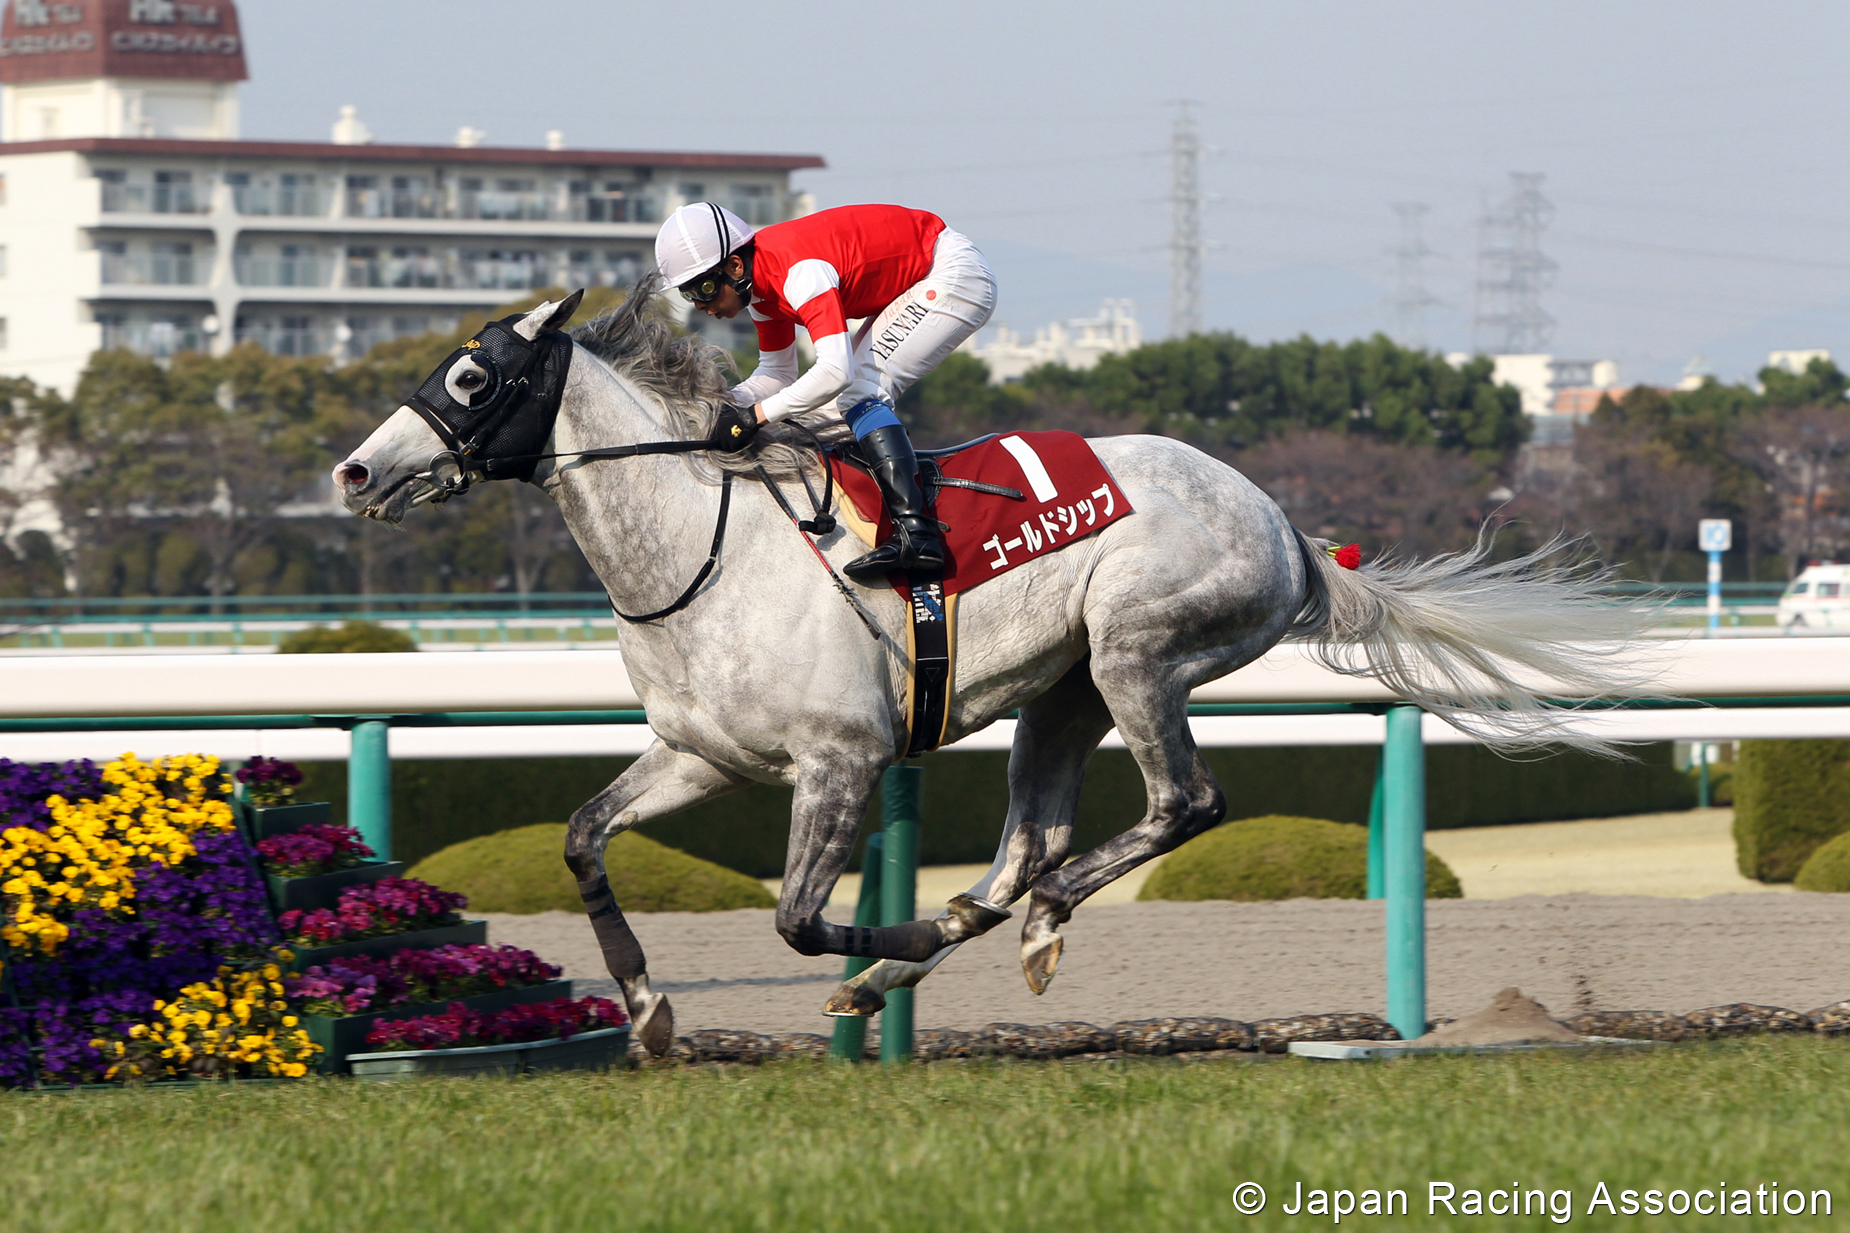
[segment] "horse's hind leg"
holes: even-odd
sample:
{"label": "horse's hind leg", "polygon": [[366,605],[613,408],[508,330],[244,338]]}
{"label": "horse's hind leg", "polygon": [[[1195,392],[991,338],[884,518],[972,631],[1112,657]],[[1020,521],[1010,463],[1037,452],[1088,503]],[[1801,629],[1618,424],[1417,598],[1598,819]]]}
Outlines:
{"label": "horse's hind leg", "polygon": [[1035,994],[1043,993],[1057,969],[1063,943],[1057,929],[1087,897],[1150,858],[1169,851],[1220,822],[1225,813],[1225,797],[1200,756],[1187,725],[1187,685],[1167,668],[1141,660],[1120,659],[1117,664],[1094,665],[1093,674],[1112,709],[1118,730],[1145,777],[1148,801],[1146,815],[1134,827],[1064,865],[1045,873],[1033,882],[1030,910],[1023,929],[1022,964],[1028,984]]}
{"label": "horse's hind leg", "polygon": [[747,780],[730,775],[695,755],[678,752],[658,740],[603,792],[575,812],[568,827],[564,861],[572,871],[610,975],[619,983],[638,1038],[653,1056],[662,1056],[674,1044],[673,1011],[665,995],[651,992],[644,954],[609,885],[604,859],[607,843],[623,831],[746,785]]}
{"label": "horse's hind leg", "polygon": [[[958,900],[978,900],[1006,906],[1015,902],[1046,871],[1058,867],[1070,848],[1074,817],[1087,762],[1113,721],[1091,678],[1088,661],[1082,659],[1054,686],[1021,709],[1008,768],[1009,809],[998,851],[990,869]],[[842,984],[824,1008],[831,1015],[871,1015],[884,1007],[886,992],[916,985],[962,942],[946,945],[922,963],[885,959]],[[1006,917],[995,917],[967,936],[976,936]],[[963,906],[954,900],[948,914]]]}

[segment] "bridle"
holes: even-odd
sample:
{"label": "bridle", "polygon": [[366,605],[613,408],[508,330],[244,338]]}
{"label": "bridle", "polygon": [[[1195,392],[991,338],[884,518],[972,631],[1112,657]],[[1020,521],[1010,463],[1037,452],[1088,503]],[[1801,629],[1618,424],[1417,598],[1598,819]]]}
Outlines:
{"label": "bridle", "polygon": [[[490,323],[437,367],[406,403],[439,436],[445,448],[433,456],[426,469],[401,482],[424,481],[430,486],[411,500],[411,505],[441,503],[467,492],[474,483],[503,479],[531,480],[540,462],[568,458],[595,461],[654,455],[702,452],[716,448],[707,440],[661,441],[557,453],[539,453],[537,448],[550,438],[561,404],[575,345],[562,331],[552,331],[531,342],[513,328],[519,314]],[[672,604],[645,614],[626,614],[612,601],[612,613],[635,625],[660,619],[686,608],[717,565],[728,521],[733,472],[723,471],[720,503],[709,555],[694,578]],[[448,374],[465,357],[491,378],[467,404],[460,404],[448,384]]]}

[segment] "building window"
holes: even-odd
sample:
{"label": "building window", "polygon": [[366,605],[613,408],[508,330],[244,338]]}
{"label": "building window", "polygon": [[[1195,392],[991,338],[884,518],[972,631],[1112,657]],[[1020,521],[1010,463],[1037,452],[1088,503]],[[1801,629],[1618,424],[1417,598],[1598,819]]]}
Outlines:
{"label": "building window", "polygon": [[313,246],[286,244],[281,247],[277,271],[277,286],[318,286],[322,282],[317,254]]}
{"label": "building window", "polygon": [[393,176],[391,182],[390,214],[396,218],[434,218],[438,216],[438,202],[429,177],[424,176]]}
{"label": "building window", "polygon": [[346,179],[346,211],[349,217],[373,218],[382,217],[386,215],[386,197],[380,192],[377,175],[348,175]]}
{"label": "building window", "polygon": [[529,250],[463,250],[460,255],[462,286],[476,289],[499,290],[532,290],[544,288],[550,284],[550,263],[542,260],[540,253]]}
{"label": "building window", "polygon": [[157,170],[154,174],[152,208],[154,213],[203,213],[203,207],[196,193],[192,171],[169,170],[163,171]]}
{"label": "building window", "polygon": [[104,284],[118,284],[136,281],[129,266],[126,243],[122,241],[98,241],[96,247],[100,262],[100,281]]}
{"label": "building window", "polygon": [[147,281],[157,285],[190,285],[195,283],[195,269],[192,243],[185,242],[157,242],[152,245],[152,259],[149,265],[149,276]]}
{"label": "building window", "polygon": [[396,288],[439,288],[450,284],[444,277],[444,263],[440,257],[433,256],[428,248],[419,246],[400,246],[393,249],[385,270],[385,283]]}
{"label": "building window", "polygon": [[6,245],[0,243],[0,278],[5,278],[8,274],[8,254]]}
{"label": "building window", "polygon": [[184,314],[164,314],[151,318],[133,317],[126,313],[98,313],[94,319],[101,328],[101,345],[104,350],[123,348],[162,360],[182,351],[203,350],[204,340],[197,318]]}
{"label": "building window", "polygon": [[308,174],[284,173],[279,176],[276,194],[276,213],[280,215],[314,217],[323,213],[323,209],[313,176]]}
{"label": "building window", "polygon": [[375,247],[349,247],[347,251],[346,286],[360,288],[373,288],[386,286],[384,267],[380,261],[379,250]]}
{"label": "building window", "polygon": [[286,356],[308,356],[316,353],[313,318],[308,316],[285,316],[280,319],[274,350],[279,354]]}
{"label": "building window", "polygon": [[7,202],[7,188],[6,175],[0,172],[0,206],[4,206]]}
{"label": "building window", "polygon": [[645,201],[638,194],[635,186],[621,181],[606,181],[600,185],[589,181],[572,181],[568,186],[571,219],[575,221],[596,222],[652,222],[652,208],[645,210]]}
{"label": "building window", "polygon": [[499,178],[491,191],[478,179],[462,180],[461,206],[464,217],[491,220],[546,220],[553,214],[548,196],[540,191],[536,179]]}
{"label": "building window", "polygon": [[779,221],[776,215],[776,200],[773,188],[768,185],[733,185],[731,207],[734,213],[752,226],[763,226]]}
{"label": "building window", "polygon": [[8,345],[8,332],[7,319],[0,316],[0,350],[5,350]]}
{"label": "building window", "polygon": [[146,185],[129,185],[125,169],[97,169],[93,175],[99,183],[101,194],[101,209],[105,212],[142,212],[146,210]]}

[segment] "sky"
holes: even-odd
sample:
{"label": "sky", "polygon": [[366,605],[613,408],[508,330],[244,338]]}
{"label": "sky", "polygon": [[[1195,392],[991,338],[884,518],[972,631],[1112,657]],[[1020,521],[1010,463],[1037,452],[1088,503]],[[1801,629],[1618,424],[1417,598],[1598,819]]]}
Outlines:
{"label": "sky", "polygon": [[971,0],[895,5],[810,0],[802,5],[476,0],[242,0],[251,77],[242,94],[245,137],[324,140],[341,104],[353,104],[378,141],[448,143],[463,124],[487,130],[489,144],[538,145],[556,128],[571,147],[815,153],[829,165],[795,177],[823,206],[886,200],[935,211],[986,251],[1002,285],[996,320],[1023,330],[1094,312],[1104,296],[1133,298],[1148,337],[1167,332],[1169,143],[1179,100],[1188,100],[1205,146],[1205,325],[1258,337],[1354,338],[1393,328],[1395,202],[1426,203],[1427,345],[1468,349],[1479,214],[1508,194],[1510,172],[1540,173],[1554,211],[1541,247],[1560,269],[1541,303],[1556,320],[1554,354],[1617,361],[1625,381],[1673,382],[1693,362],[1729,381],[1751,376],[1770,349],[1823,347],[1850,358],[1850,164],[1842,155],[1846,99],[1840,53],[1850,37],[1850,5],[1809,0],[1602,0],[1547,3],[1177,0],[1050,5]]}

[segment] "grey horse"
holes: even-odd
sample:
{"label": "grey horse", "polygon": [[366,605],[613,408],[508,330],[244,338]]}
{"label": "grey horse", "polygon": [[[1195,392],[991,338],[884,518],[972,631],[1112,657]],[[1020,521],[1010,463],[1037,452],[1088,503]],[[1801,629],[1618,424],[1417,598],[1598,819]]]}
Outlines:
{"label": "grey horse", "polygon": [[[673,1044],[673,1014],[664,995],[651,992],[645,960],[605,878],[605,845],[624,830],[761,781],[795,788],[777,931],[799,953],[858,955],[881,960],[830,997],[829,1014],[874,1014],[890,989],[916,984],[960,943],[993,927],[1026,895],[1020,959],[1030,988],[1045,991],[1061,959],[1061,926],[1090,894],[1223,820],[1227,799],[1193,744],[1185,710],[1191,689],[1250,663],[1284,638],[1308,640],[1332,668],[1379,679],[1403,696],[1502,748],[1576,739],[1533,691],[1540,678],[1589,698],[1621,688],[1612,664],[1583,645],[1613,635],[1613,614],[1575,573],[1537,556],[1496,563],[1485,550],[1346,570],[1239,472],[1176,440],[1136,435],[1094,439],[1093,449],[1137,512],[963,594],[946,742],[1020,712],[1008,769],[1009,801],[993,866],[935,919],[872,929],[830,923],[822,915],[882,774],[905,749],[906,644],[901,599],[888,587],[856,588],[854,598],[879,632],[873,638],[754,469],[804,500],[797,469],[820,474],[801,428],[767,428],[748,453],[587,460],[576,451],[708,436],[725,383],[720,352],[665,325],[646,285],[616,310],[565,334],[577,295],[507,320],[514,336],[567,356],[549,432],[529,480],[550,494],[619,611],[648,614],[680,595],[707,559],[725,471],[733,471],[730,525],[717,566],[678,613],[622,628],[620,650],[657,739],[617,780],[572,816],[564,855],[643,1044],[658,1055]],[[421,413],[403,406],[333,473],[348,509],[391,524],[455,483],[437,460],[446,442]],[[1070,852],[1075,807],[1089,756],[1115,726],[1146,779],[1147,812],[1120,835],[1085,853]],[[488,378],[463,349],[423,387],[467,402]],[[818,542],[837,568],[864,549],[840,528]]]}

